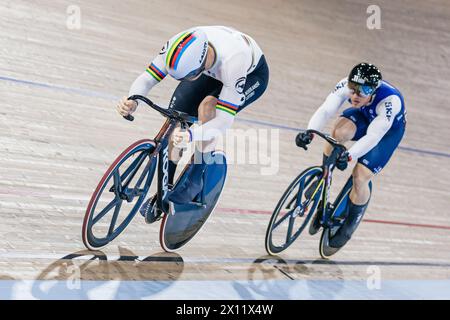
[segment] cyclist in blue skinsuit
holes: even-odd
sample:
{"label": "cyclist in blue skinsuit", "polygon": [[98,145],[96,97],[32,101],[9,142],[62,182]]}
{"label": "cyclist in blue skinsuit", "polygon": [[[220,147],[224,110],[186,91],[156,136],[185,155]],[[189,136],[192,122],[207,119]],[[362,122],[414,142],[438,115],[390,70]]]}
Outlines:
{"label": "cyclist in blue skinsuit", "polygon": [[[370,182],[385,166],[398,146],[404,134],[406,125],[406,114],[403,96],[398,89],[382,79],[381,73],[374,65],[366,63],[360,63],[353,68],[348,77],[341,80],[312,117],[308,125],[308,129],[322,130],[327,121],[336,114],[347,100],[352,106],[344,110],[334,125],[332,131],[332,135],[340,144],[350,140],[357,142],[339,158],[336,167],[342,170],[346,169],[349,161],[353,159],[358,161],[352,173],[353,185],[350,194],[350,200],[348,206],[348,216],[343,225],[329,243],[330,247],[339,248],[346,244],[359,224],[367,208],[371,195]],[[308,144],[314,139],[312,135],[303,132],[298,134],[296,141],[297,145],[306,149]],[[316,214],[310,228],[311,235],[317,233],[320,228],[319,220]],[[332,149],[331,145],[327,144],[324,151],[324,157],[330,156]]]}

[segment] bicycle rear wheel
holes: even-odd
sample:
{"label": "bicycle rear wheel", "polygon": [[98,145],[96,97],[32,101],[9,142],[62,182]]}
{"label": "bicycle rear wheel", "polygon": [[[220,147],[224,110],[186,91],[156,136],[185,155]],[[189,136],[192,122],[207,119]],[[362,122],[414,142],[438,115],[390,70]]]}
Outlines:
{"label": "bicycle rear wheel", "polygon": [[82,236],[83,242],[88,249],[93,250],[99,250],[116,238],[128,225],[131,221],[140,207],[148,191],[156,169],[157,157],[151,153],[155,148],[155,143],[151,140],[146,139],[135,142],[119,155],[105,173],[91,197],[90,201],[87,207],[83,223],[82,232]]}
{"label": "bicycle rear wheel", "polygon": [[[348,214],[347,210],[350,192],[353,185],[353,180],[351,175],[335,200],[333,206],[333,210],[330,216],[332,223],[330,227],[325,227],[322,233],[319,246],[319,253],[323,259],[328,259],[342,248],[334,248],[329,246],[329,240],[335,236],[338,231],[343,225]],[[369,182],[369,187],[372,191],[372,182]]]}
{"label": "bicycle rear wheel", "polygon": [[215,154],[215,159],[216,163],[209,164],[204,173],[204,186],[202,190],[204,205],[200,205],[192,203],[182,204],[173,204],[173,208],[175,212],[165,215],[162,220],[160,230],[160,243],[162,248],[167,252],[173,252],[185,245],[200,231],[207,220],[213,212],[219,200],[226,181],[227,171],[227,164],[225,154],[218,150]]}
{"label": "bicycle rear wheel", "polygon": [[[266,251],[271,255],[276,255],[289,247],[298,237],[306,227],[311,217],[316,209],[319,202],[322,188],[320,181],[323,172],[322,167],[316,166],[307,169],[300,174],[289,186],[279,201],[272,215],[266,232],[265,243]],[[314,183],[318,188],[316,192],[309,192],[308,188]],[[305,190],[308,190],[307,194],[305,196]]]}

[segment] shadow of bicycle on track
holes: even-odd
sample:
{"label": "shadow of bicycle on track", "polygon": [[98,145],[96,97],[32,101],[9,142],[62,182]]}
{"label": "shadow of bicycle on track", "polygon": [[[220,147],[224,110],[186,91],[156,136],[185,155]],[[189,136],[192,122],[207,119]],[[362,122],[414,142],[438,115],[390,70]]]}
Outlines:
{"label": "shadow of bicycle on track", "polygon": [[[427,262],[389,261],[346,261],[318,259],[314,260],[296,260],[284,259],[278,256],[270,256],[266,255],[255,259],[248,270],[248,281],[244,282],[241,281],[233,283],[234,290],[244,299],[296,299],[300,296],[307,299],[323,299],[327,300],[340,298],[340,294],[347,286],[351,287],[354,280],[350,280],[346,277],[351,274],[351,279],[359,278],[356,282],[360,281],[365,282],[369,280],[372,274],[369,268],[374,266],[379,267],[433,267],[450,268],[450,263]],[[354,267],[367,267],[367,269],[362,269],[356,270],[346,269],[347,266]]]}
{"label": "shadow of bicycle on track", "polygon": [[184,262],[180,255],[173,253],[160,252],[142,259],[126,248],[119,247],[120,256],[114,260],[109,260],[107,255],[100,251],[90,251],[84,250],[67,255],[56,261],[41,272],[33,283],[31,293],[34,298],[41,299],[135,299],[150,298],[173,285],[183,272]]}
{"label": "shadow of bicycle on track", "polygon": [[[278,256],[271,256],[265,255],[254,260],[248,271],[248,282],[234,282],[233,287],[243,299],[289,299],[291,295],[291,290],[295,290],[298,284],[295,280],[306,280],[306,284],[311,298],[332,299],[342,289],[343,283],[337,281],[331,290],[317,297],[315,294],[316,290],[316,281],[310,278],[312,273],[318,273],[314,269],[315,264],[323,264],[324,259],[314,260],[307,263],[301,260],[295,261],[285,260]],[[332,272],[337,278],[343,278],[343,272],[335,262],[331,261],[326,261],[328,268],[328,272]]]}

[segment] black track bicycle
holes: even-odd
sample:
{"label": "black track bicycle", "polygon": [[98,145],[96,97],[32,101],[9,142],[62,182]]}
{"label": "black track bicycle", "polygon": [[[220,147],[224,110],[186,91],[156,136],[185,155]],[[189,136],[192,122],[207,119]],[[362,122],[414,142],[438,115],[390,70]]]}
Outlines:
{"label": "black track bicycle", "polygon": [[[109,167],[101,179],[92,195],[87,207],[82,226],[82,237],[84,245],[91,250],[98,250],[106,246],[125,230],[149,195],[154,195],[149,191],[156,171],[157,177],[156,196],[155,201],[151,201],[151,210],[157,210],[157,216],[161,217],[161,223],[159,235],[160,244],[165,251],[172,252],[183,246],[197,234],[215,208],[224,186],[227,172],[226,158],[224,152],[216,151],[214,155],[214,163],[208,164],[203,174],[203,189],[191,202],[184,204],[169,203],[167,199],[170,190],[168,182],[169,140],[174,129],[180,124],[182,128],[187,128],[192,123],[196,122],[197,118],[172,109],[161,108],[144,96],[136,95],[127,98],[131,100],[140,100],[167,118],[161,129],[154,139],[145,139],[137,141],[124,150]],[[183,175],[190,164],[187,164],[175,184],[182,180]],[[133,117],[129,114],[126,119],[132,121]]]}
{"label": "black track bicycle", "polygon": [[342,153],[346,151],[346,147],[340,144],[332,137],[315,130],[306,131],[321,137],[333,146],[333,150],[330,156],[319,166],[315,166],[308,168],[298,175],[286,190],[276,206],[270,220],[265,237],[265,249],[271,255],[276,255],[288,248],[297,239],[307,226],[309,222],[313,223],[313,216],[318,219],[319,225],[323,228],[319,248],[320,254],[325,260],[342,248],[334,248],[329,246],[329,239],[335,235],[344,222],[347,216],[347,204],[353,180],[349,178],[334,201],[330,202],[329,195],[333,171],[337,160]]}

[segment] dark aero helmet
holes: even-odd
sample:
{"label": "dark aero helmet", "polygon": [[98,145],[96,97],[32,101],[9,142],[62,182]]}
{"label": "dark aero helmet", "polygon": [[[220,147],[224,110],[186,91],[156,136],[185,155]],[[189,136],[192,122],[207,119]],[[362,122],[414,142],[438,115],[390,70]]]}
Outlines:
{"label": "dark aero helmet", "polygon": [[377,67],[372,64],[366,63],[361,63],[353,67],[348,77],[348,81],[358,85],[360,88],[362,93],[366,95],[371,95],[381,84],[382,77],[381,73]]}

